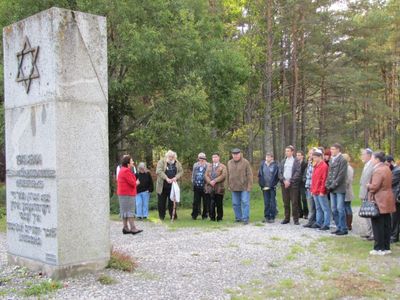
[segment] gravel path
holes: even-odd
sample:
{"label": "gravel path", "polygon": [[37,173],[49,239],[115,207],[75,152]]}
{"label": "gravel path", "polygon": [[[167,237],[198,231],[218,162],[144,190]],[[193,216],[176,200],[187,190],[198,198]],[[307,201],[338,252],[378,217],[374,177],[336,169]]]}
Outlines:
{"label": "gravel path", "polygon": [[[273,224],[263,225],[259,224],[241,225],[212,230],[195,228],[171,230],[164,225],[147,222],[139,222],[139,227],[144,229],[144,233],[134,236],[121,234],[121,222],[111,222],[111,238],[114,248],[129,254],[138,260],[138,269],[132,273],[126,273],[113,270],[106,270],[97,274],[91,274],[63,281],[66,287],[49,296],[59,299],[134,299],[230,299],[229,290],[252,281],[266,279],[272,284],[287,278],[302,280],[307,278],[302,272],[293,272],[293,270],[319,266],[320,262],[313,253],[306,251],[300,254],[298,259],[287,259],[294,245],[305,248],[316,239],[322,236],[332,236],[328,233],[304,228],[302,226]],[[0,278],[11,277],[22,282],[28,279],[35,282],[37,276],[19,268],[6,266],[6,244],[5,234],[0,234]],[[115,285],[102,285],[97,280],[100,274],[105,274],[117,280]],[[7,299],[20,298],[18,291],[8,294]],[[7,284],[0,288],[0,292],[7,288]],[[22,272],[26,278],[19,276]]]}

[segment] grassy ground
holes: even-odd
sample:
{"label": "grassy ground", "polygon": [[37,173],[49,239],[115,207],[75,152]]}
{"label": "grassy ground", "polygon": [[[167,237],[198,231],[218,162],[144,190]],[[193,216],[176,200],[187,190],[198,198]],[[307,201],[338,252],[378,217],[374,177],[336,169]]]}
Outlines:
{"label": "grassy ground", "polygon": [[[234,289],[226,290],[232,299],[265,299],[269,298],[288,299],[339,299],[344,298],[400,299],[400,248],[398,244],[392,247],[393,255],[376,258],[367,254],[371,248],[371,243],[355,237],[348,236],[341,239],[342,243],[338,243],[337,238],[329,237],[322,237],[306,247],[297,246],[292,252],[308,255],[307,252],[318,256],[317,266],[310,267],[306,265],[302,268],[292,268],[292,278],[283,279],[275,284],[270,283],[268,274],[263,278],[257,278]],[[276,266],[284,265],[290,268],[290,264],[295,264],[295,260],[301,260],[301,255],[294,255],[282,262],[276,262]],[[299,280],[298,278],[304,278],[304,274],[306,279]],[[298,276],[301,272],[302,276]]]}

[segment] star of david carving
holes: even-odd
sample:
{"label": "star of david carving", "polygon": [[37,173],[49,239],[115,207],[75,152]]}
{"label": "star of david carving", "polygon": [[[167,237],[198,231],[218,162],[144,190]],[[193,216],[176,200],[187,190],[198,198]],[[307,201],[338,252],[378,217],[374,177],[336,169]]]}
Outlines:
{"label": "star of david carving", "polygon": [[[22,50],[16,54],[18,61],[18,71],[16,79],[17,82],[23,82],[27,95],[29,92],[32,80],[39,77],[39,73],[36,64],[36,62],[39,50],[39,46],[32,48],[29,41],[27,37],[25,38]],[[30,62],[28,61],[30,57]]]}

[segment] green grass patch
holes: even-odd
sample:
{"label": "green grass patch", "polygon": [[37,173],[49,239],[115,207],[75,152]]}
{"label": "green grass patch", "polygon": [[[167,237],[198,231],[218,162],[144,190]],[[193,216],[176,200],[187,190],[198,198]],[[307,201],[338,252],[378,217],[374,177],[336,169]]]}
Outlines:
{"label": "green grass patch", "polygon": [[107,268],[110,268],[127,272],[131,272],[137,267],[137,263],[136,262],[130,255],[120,252],[116,250],[112,250],[111,257],[107,266]]}
{"label": "green grass patch", "polygon": [[253,264],[255,262],[251,259],[245,259],[241,261],[240,264],[244,266],[249,266]]}
{"label": "green grass patch", "polygon": [[38,296],[43,296],[56,291],[57,290],[63,287],[63,285],[60,281],[56,281],[50,280],[49,281],[45,281],[37,284],[29,283],[26,288],[22,292],[24,296],[28,297],[35,296],[40,297]]}
{"label": "green grass patch", "polygon": [[98,277],[97,281],[103,285],[112,285],[118,283],[118,281],[113,278],[112,277],[105,274],[103,274]]}

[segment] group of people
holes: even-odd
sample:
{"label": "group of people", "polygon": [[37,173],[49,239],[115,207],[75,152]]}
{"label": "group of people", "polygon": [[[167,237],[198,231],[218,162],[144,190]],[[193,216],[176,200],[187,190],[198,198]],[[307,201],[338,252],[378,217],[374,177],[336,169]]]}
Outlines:
{"label": "group of people", "polygon": [[[299,220],[301,214],[309,221],[303,226],[323,231],[330,230],[332,218],[337,228],[330,233],[341,236],[346,235],[352,228],[352,221],[353,215],[351,205],[354,195],[352,187],[354,176],[354,171],[350,164],[350,156],[342,153],[342,146],[336,142],[328,150],[321,147],[310,149],[307,162],[302,151],[296,151],[291,145],[285,148],[285,159],[278,165],[274,160],[272,153],[267,154],[259,169],[259,183],[263,192],[265,207],[265,222],[273,223],[277,214],[276,203],[276,187],[281,183],[282,196],[284,204],[284,218],[281,224],[286,224],[290,223],[291,208],[294,225],[300,225]],[[400,202],[400,168],[395,165],[393,157],[387,156],[382,152],[374,152],[369,148],[361,150],[361,159],[364,165],[360,181],[360,192],[359,196],[362,201],[370,201],[375,202],[379,210],[379,216],[374,218],[365,218],[367,231],[360,236],[375,241],[374,248],[369,254],[374,255],[383,255],[390,254],[390,243],[399,242]]]}
{"label": "group of people", "polygon": [[[350,156],[342,153],[342,146],[336,142],[328,149],[317,147],[310,149],[306,158],[302,151],[296,151],[292,145],[285,148],[285,158],[279,163],[275,161],[273,153],[267,153],[258,170],[258,180],[264,197],[264,223],[273,223],[278,213],[276,197],[277,186],[281,186],[284,209],[284,218],[280,224],[289,224],[291,216],[295,225],[300,225],[299,218],[309,219],[305,227],[326,231],[330,230],[333,219],[335,230],[330,233],[340,236],[347,235],[352,228],[352,213],[351,202],[355,198],[352,187],[354,176],[354,171],[350,164]],[[205,153],[199,153],[197,162],[192,167],[193,204],[191,216],[194,220],[198,217],[218,221],[223,220],[223,200],[226,186],[232,194],[232,204],[236,222],[249,223],[250,213],[250,193],[253,182],[252,168],[248,160],[243,157],[240,149],[236,148],[231,151],[232,157],[225,166],[220,160],[220,154],[212,153],[212,162],[208,163]],[[393,157],[387,156],[382,152],[374,152],[369,148],[361,150],[361,159],[364,165],[360,181],[360,199],[364,201],[372,201],[376,203],[380,213],[377,218],[365,219],[366,231],[361,237],[376,241],[371,255],[384,255],[390,253],[390,243],[399,242],[400,206],[400,168],[395,165]],[[118,177],[118,192],[120,203],[120,213],[124,223],[123,233],[134,233],[141,232],[133,225],[135,198],[136,195],[136,218],[147,218],[149,196],[153,189],[153,183],[144,163],[139,163],[138,172],[132,171],[133,162],[130,156],[124,156]],[[175,152],[169,150],[164,157],[158,161],[156,171],[157,176],[156,189],[158,204],[158,213],[161,220],[165,219],[167,208],[171,219],[176,219],[177,215],[171,196],[171,186],[183,176],[183,169]],[[127,197],[131,197],[128,205]]]}

